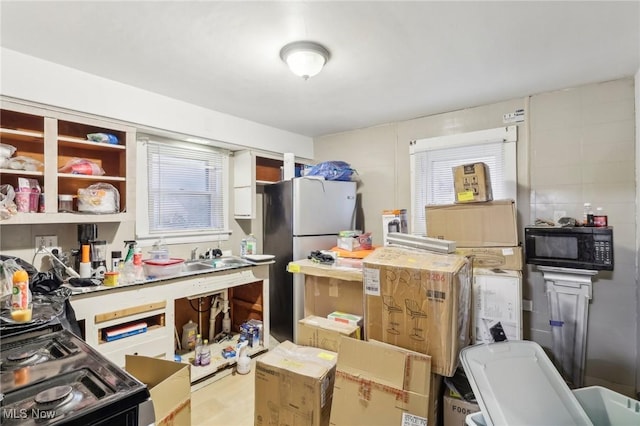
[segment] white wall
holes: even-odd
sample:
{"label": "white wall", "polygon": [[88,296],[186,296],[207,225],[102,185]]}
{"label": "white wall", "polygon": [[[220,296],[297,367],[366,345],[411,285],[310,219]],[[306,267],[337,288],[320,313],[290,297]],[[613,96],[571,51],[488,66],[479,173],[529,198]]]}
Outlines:
{"label": "white wall", "polygon": [[211,110],[90,74],[1,47],[0,91],[2,95],[129,122],[135,124],[227,143],[279,153],[290,152],[302,158],[313,158],[313,143],[311,138],[267,126]]}

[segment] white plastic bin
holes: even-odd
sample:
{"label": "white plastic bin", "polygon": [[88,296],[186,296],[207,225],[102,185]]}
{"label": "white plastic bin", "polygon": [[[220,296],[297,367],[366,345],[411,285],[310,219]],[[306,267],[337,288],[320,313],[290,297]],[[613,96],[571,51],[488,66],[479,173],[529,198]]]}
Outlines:
{"label": "white plastic bin", "polygon": [[[603,387],[597,386],[592,386],[574,390],[572,391],[582,407],[594,425],[603,426],[635,426],[640,425],[640,401],[635,400]],[[467,415],[465,422],[467,426],[487,426],[481,411]]]}

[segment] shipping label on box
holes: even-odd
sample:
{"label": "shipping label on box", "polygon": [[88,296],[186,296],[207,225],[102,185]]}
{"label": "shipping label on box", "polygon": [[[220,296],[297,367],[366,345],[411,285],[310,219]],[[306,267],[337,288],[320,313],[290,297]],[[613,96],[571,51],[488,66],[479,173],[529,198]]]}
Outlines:
{"label": "shipping label on box", "polygon": [[469,331],[471,292],[471,266],[468,258],[452,254],[440,254],[393,247],[382,247],[364,259],[365,311],[367,338],[388,343],[432,356],[432,370],[437,374],[448,376],[453,374],[458,363],[458,350],[469,342]]}
{"label": "shipping label on box", "polygon": [[295,344],[315,347],[335,352],[339,350],[340,339],[342,336],[360,339],[360,326],[337,322],[331,319],[315,316],[308,316],[298,322],[296,340]]}
{"label": "shipping label on box", "polygon": [[461,255],[471,257],[474,268],[483,268],[522,271],[523,267],[523,250],[521,246],[515,247],[456,247],[455,253]]}
{"label": "shipping label on box", "polygon": [[342,338],[338,360],[330,425],[335,426],[407,425],[426,426],[431,424],[430,411],[435,405],[430,403],[431,376],[431,361],[429,356],[379,342],[368,342],[352,339]]}
{"label": "shipping label on box", "polygon": [[517,226],[517,215],[514,200],[500,200],[483,203],[454,204],[444,205],[427,205],[425,209],[427,236],[440,239],[455,241],[457,247],[514,247],[519,245]]}
{"label": "shipping label on box", "polygon": [[493,197],[491,184],[489,166],[485,163],[480,162],[476,163],[468,164],[453,167],[453,173],[455,193],[455,201],[458,203],[475,202],[481,202],[492,201]]}
{"label": "shipping label on box", "polygon": [[254,426],[286,425],[328,426],[331,412],[337,354],[323,349],[298,345],[285,341],[257,360],[255,372],[255,397]]}
{"label": "shipping label on box", "polygon": [[480,411],[480,406],[476,403],[470,402],[450,396],[445,394],[443,398],[443,413],[444,421],[443,426],[466,426],[466,416],[473,413]]}
{"label": "shipping label on box", "polygon": [[473,343],[487,343],[505,340],[522,340],[522,310],[521,306],[522,292],[522,274],[518,271],[512,271],[478,268],[474,268],[473,273],[472,330]]}
{"label": "shipping label on box", "polygon": [[382,222],[383,230],[382,234],[383,238],[383,245],[387,246],[387,234],[391,232],[404,233],[408,233],[408,218],[406,209],[396,209],[394,210],[384,210],[382,214]]}

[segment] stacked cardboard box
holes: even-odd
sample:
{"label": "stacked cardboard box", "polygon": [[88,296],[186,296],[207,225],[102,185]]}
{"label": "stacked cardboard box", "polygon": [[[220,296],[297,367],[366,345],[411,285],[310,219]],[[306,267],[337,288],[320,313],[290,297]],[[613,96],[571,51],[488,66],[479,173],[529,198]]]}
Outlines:
{"label": "stacked cardboard box", "polygon": [[452,376],[458,363],[459,350],[469,343],[469,329],[471,294],[471,266],[468,258],[453,254],[440,254],[393,247],[384,247],[378,249],[364,260],[365,314],[365,327],[367,331],[367,340],[377,340],[431,356],[433,372],[445,376]]}
{"label": "stacked cardboard box", "polygon": [[457,166],[453,168],[455,195],[456,203],[493,201],[493,196],[491,184],[489,167],[483,162],[474,163]]}
{"label": "stacked cardboard box", "polygon": [[254,422],[255,426],[280,425],[294,425],[325,426],[329,425],[334,385],[337,353],[322,349],[296,345],[286,340],[257,360],[255,374],[255,401]]}
{"label": "stacked cardboard box", "polygon": [[298,321],[296,344],[309,346],[329,350],[334,352],[338,352],[340,344],[340,338],[343,336],[360,339],[360,326],[335,321],[331,319],[315,316],[309,316]]}

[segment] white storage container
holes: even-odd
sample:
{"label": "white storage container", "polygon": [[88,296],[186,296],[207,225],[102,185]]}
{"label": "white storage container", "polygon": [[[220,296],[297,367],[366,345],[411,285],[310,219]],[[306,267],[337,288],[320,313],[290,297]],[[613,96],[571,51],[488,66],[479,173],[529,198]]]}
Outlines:
{"label": "white storage container", "polygon": [[495,343],[470,346],[461,350],[460,359],[487,426],[502,425],[594,425],[540,345],[531,341],[506,341]]}
{"label": "white storage container", "polygon": [[[640,425],[640,402],[627,397],[611,390],[598,386],[593,386],[572,390],[574,394],[590,419],[595,425],[602,426],[635,426]],[[481,411],[467,415],[465,422],[467,426],[487,426]]]}

